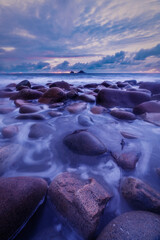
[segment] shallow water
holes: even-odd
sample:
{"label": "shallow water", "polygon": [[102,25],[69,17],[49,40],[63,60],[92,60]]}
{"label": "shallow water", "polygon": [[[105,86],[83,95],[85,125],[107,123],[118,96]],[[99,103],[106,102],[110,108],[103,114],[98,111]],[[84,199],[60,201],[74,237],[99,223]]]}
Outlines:
{"label": "shallow water", "polygon": [[[49,125],[52,129],[51,133],[46,137],[35,140],[28,137],[31,125],[37,121],[33,120],[19,120],[15,119],[19,113],[17,107],[13,112],[6,114],[0,114],[0,129],[8,125],[17,125],[19,129],[18,135],[10,139],[5,139],[0,134],[0,147],[12,143],[17,144],[17,151],[13,154],[12,161],[5,162],[0,175],[6,177],[21,176],[37,176],[45,178],[51,181],[60,173],[65,171],[78,172],[82,178],[94,177],[100,183],[113,194],[113,198],[107,205],[100,224],[97,235],[103,227],[103,226],[116,216],[131,209],[119,192],[119,187],[120,181],[123,176],[134,176],[139,178],[150,184],[154,189],[160,190],[159,184],[160,180],[156,172],[156,168],[160,166],[160,147],[159,143],[160,137],[160,128],[154,125],[138,119],[134,121],[127,121],[117,120],[108,113],[97,115],[91,113],[90,109],[94,104],[88,104],[86,110],[78,114],[71,114],[62,107],[58,108],[63,114],[61,116],[53,118],[48,115],[49,109],[47,105],[40,105],[44,107],[41,112],[47,119],[42,122]],[[16,239],[17,240],[38,240],[42,239],[49,240],[76,240],[81,239],[70,227],[66,225],[66,221],[57,214],[56,210],[52,208],[48,200],[46,204],[39,209],[36,214]],[[79,155],[69,150],[63,143],[63,138],[67,135],[79,129],[87,129],[103,142],[107,149],[107,153],[99,156],[89,156]],[[122,153],[122,147],[121,142],[123,138],[125,143],[123,151],[141,152],[141,155],[135,169],[130,171],[118,167],[110,153],[111,152]],[[80,125],[78,119],[80,115],[87,116],[91,121],[90,126],[85,126]],[[0,106],[7,107],[15,107],[14,102],[7,99],[1,99]],[[121,135],[121,131],[136,135],[138,139],[126,139]],[[19,81],[22,76],[9,76],[8,81],[5,80],[6,84]],[[92,81],[95,77],[77,80],[80,83]],[[34,77],[30,76],[30,81],[42,84],[43,77],[40,82]],[[123,80],[132,79],[136,76],[129,75]],[[50,75],[47,82],[53,79]],[[97,81],[103,80],[101,75]],[[66,76],[62,76],[61,81],[64,77],[66,81]],[[106,80],[110,76],[105,76]],[[33,104],[38,104],[36,100]]]}

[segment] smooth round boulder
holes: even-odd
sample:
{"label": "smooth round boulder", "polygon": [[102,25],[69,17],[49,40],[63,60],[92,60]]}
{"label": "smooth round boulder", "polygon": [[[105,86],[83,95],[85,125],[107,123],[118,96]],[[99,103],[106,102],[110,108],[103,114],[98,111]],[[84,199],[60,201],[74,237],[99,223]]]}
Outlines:
{"label": "smooth round boulder", "polygon": [[82,94],[77,98],[86,102],[92,102],[90,103],[95,102],[96,99],[95,96],[94,96],[90,94]]}
{"label": "smooth round boulder", "polygon": [[105,153],[107,150],[103,143],[95,136],[91,133],[85,130],[78,130],[74,132],[73,133],[66,136],[63,141],[66,146],[71,150],[76,153],[83,155],[92,155],[90,156],[99,155]]}
{"label": "smooth round boulder", "polygon": [[75,103],[68,105],[70,106],[67,106],[66,110],[73,114],[79,113],[80,112],[86,109],[87,107],[87,103],[81,102],[77,102],[79,103]]}
{"label": "smooth round boulder", "polygon": [[110,113],[111,115],[119,119],[124,120],[135,120],[136,118],[136,117],[133,113],[122,110],[112,110]]}
{"label": "smooth round boulder", "polygon": [[107,109],[101,106],[95,106],[93,107],[92,107],[90,111],[94,114],[101,114],[108,111],[107,110]]}
{"label": "smooth round boulder", "polygon": [[137,163],[139,159],[141,154],[140,153],[132,152],[125,152],[119,155],[114,153],[112,153],[112,155],[118,166],[123,167],[121,168],[126,169],[130,170],[135,168],[136,164]]}
{"label": "smooth round boulder", "polygon": [[36,123],[32,125],[31,124],[30,130],[28,136],[30,138],[36,139],[40,138],[44,138],[50,135],[51,133],[52,135],[52,129],[48,124],[40,123]]}
{"label": "smooth round boulder", "polygon": [[61,101],[65,99],[66,95],[64,91],[60,88],[56,87],[52,87],[46,91],[43,95],[42,98],[46,98],[51,99],[51,101],[52,103]]}
{"label": "smooth round boulder", "polygon": [[126,107],[130,108],[134,107],[139,104],[143,102],[149,101],[151,99],[150,95],[142,92],[123,91],[121,90],[113,89],[109,89],[103,89],[98,93],[97,98],[97,103],[105,107],[115,107],[117,106],[122,107]]}
{"label": "smooth round boulder", "polygon": [[78,116],[78,123],[83,126],[88,127],[92,125],[93,125],[93,121],[92,118],[86,115],[81,114],[81,115]]}
{"label": "smooth round boulder", "polygon": [[142,88],[150,90],[152,93],[153,94],[159,94],[160,92],[160,83],[158,82],[142,82],[141,84],[140,82],[139,88],[141,89]]}
{"label": "smooth round boulder", "polygon": [[26,105],[22,105],[19,110],[20,113],[34,113],[39,111],[42,110],[39,106],[35,106],[30,104],[24,104]]}
{"label": "smooth round boulder", "polygon": [[139,114],[143,114],[147,112],[148,113],[160,113],[160,101],[147,101],[149,102],[145,102],[138,105],[134,107],[133,112],[138,115]]}
{"label": "smooth round boulder", "polygon": [[3,178],[3,176],[0,180],[0,210],[1,208],[0,215],[0,236],[1,240],[7,240],[17,235],[17,234],[26,223],[29,219],[34,213],[37,208],[44,200],[47,189],[47,182],[40,178],[28,177],[19,177]]}
{"label": "smooth round boulder", "polygon": [[160,216],[156,214],[148,212],[142,211],[130,211],[132,212],[127,212],[117,217],[110,222],[103,230],[97,240],[156,240],[160,239]]}

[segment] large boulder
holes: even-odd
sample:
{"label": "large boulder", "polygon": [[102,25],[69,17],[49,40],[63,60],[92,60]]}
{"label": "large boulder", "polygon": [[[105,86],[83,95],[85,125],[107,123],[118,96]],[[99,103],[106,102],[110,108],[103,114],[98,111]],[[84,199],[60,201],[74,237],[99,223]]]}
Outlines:
{"label": "large boulder", "polygon": [[19,90],[23,87],[27,87],[31,88],[31,85],[29,81],[28,80],[24,80],[22,81],[16,85],[16,89]]}
{"label": "large boulder", "polygon": [[82,180],[78,175],[65,172],[59,175],[53,180],[49,188],[49,195],[53,203],[56,207],[59,212],[73,225],[82,236],[86,239],[90,238],[94,233],[98,225],[101,216],[107,202],[110,200],[111,196],[95,179]]}
{"label": "large boulder", "polygon": [[139,87],[141,90],[141,88],[150,90],[152,93],[153,94],[159,94],[160,92],[160,83],[158,82],[144,82],[140,83]]}
{"label": "large boulder", "polygon": [[95,136],[91,133],[85,130],[78,130],[74,132],[73,133],[66,136],[63,141],[66,146],[71,150],[76,153],[83,155],[99,155],[105,153],[107,150],[103,143]]}
{"label": "large boulder", "polygon": [[49,86],[50,88],[55,87],[62,88],[62,89],[70,91],[68,90],[70,90],[70,86],[67,82],[63,81],[58,81],[53,83]]}
{"label": "large boulder", "polygon": [[63,101],[66,97],[66,94],[65,93],[61,88],[57,87],[52,87],[46,91],[42,96],[43,97],[39,98],[39,102],[43,103],[50,104]]}
{"label": "large boulder", "polygon": [[97,239],[98,240],[156,240],[160,239],[160,216],[156,214],[148,212],[140,211],[130,211],[132,212],[127,212],[119,216],[114,219],[105,227],[100,235]]}
{"label": "large boulder", "polygon": [[9,178],[0,178],[0,235],[0,240],[6,240],[10,239],[16,235],[26,223],[29,219],[34,213],[34,212],[44,199],[47,189],[47,182],[40,178],[26,177],[13,177]]}
{"label": "large boulder", "polygon": [[95,102],[96,100],[95,96],[90,94],[82,94],[77,98],[86,102]]}
{"label": "large boulder", "polygon": [[147,112],[148,113],[160,113],[160,101],[147,101],[149,102],[145,102],[138,105],[134,107],[133,112],[136,114],[142,114]]}
{"label": "large boulder", "polygon": [[14,94],[11,98],[11,100],[21,99],[25,100],[29,100],[38,99],[43,95],[43,93],[39,91],[31,89],[22,89],[22,90]]}
{"label": "large boulder", "polygon": [[39,111],[42,110],[39,106],[37,106],[30,104],[24,104],[26,105],[22,105],[19,110],[20,113],[34,113]]}
{"label": "large boulder", "polygon": [[142,210],[146,210],[158,213],[160,213],[160,193],[155,190],[150,186],[139,179],[131,177],[127,177],[122,180],[121,189],[122,194],[127,201],[132,205]]}
{"label": "large boulder", "polygon": [[148,94],[140,92],[125,91],[114,89],[102,89],[98,94],[97,99],[97,103],[105,107],[116,107],[114,106],[126,107],[131,108],[143,102],[148,101],[152,98],[148,95]]}

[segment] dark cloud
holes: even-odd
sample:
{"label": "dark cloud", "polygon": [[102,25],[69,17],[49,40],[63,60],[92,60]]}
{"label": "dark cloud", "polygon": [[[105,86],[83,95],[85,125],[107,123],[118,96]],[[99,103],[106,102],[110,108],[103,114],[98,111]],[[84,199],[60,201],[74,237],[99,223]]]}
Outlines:
{"label": "dark cloud", "polygon": [[8,67],[8,68],[4,67],[0,70],[4,71],[5,70],[7,72],[35,72],[48,71],[52,68],[50,68],[50,64],[45,62],[39,62],[35,64],[33,63],[23,63],[19,65],[13,65]]}
{"label": "dark cloud", "polygon": [[160,57],[160,44],[158,44],[158,45],[150,49],[142,49],[138,52],[136,54],[134,58],[136,60],[142,60],[146,59],[146,58],[151,56]]}

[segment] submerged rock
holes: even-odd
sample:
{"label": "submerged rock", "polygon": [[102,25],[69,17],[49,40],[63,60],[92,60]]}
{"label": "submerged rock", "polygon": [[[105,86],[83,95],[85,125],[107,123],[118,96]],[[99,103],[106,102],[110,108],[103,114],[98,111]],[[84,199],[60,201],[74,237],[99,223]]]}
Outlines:
{"label": "submerged rock", "polygon": [[107,150],[103,143],[95,136],[91,133],[85,130],[78,130],[74,132],[73,133],[66,136],[63,141],[66,146],[71,150],[76,153],[83,155],[99,155],[105,153]]}
{"label": "submerged rock", "polygon": [[146,101],[149,101],[151,98],[148,94],[140,92],[125,91],[114,89],[102,89],[98,94],[97,99],[97,103],[105,107],[114,107],[118,106],[123,107],[128,107],[130,108],[134,107],[139,104]]}
{"label": "submerged rock", "polygon": [[136,118],[136,117],[133,113],[122,110],[113,110],[109,113],[111,113],[111,115],[119,119],[124,120],[135,120]]}
{"label": "submerged rock", "polygon": [[87,103],[81,102],[77,102],[79,103],[74,103],[70,105],[66,108],[70,113],[78,113],[82,111],[87,108]]}
{"label": "submerged rock", "polygon": [[15,136],[18,132],[19,131],[17,126],[15,125],[11,125],[4,127],[2,130],[2,134],[4,138],[11,138]]}
{"label": "submerged rock", "polygon": [[143,114],[147,112],[148,113],[160,113],[160,101],[147,101],[149,102],[145,102],[136,106],[133,110],[134,113],[137,114]]}
{"label": "submerged rock", "polygon": [[78,97],[81,101],[82,100],[86,102],[95,102],[96,100],[95,96],[94,96],[90,94],[82,94]]}
{"label": "submerged rock", "polygon": [[38,99],[43,95],[43,93],[39,91],[31,89],[23,89],[17,93],[14,94],[11,98],[11,100],[21,99],[25,100],[29,100]]}
{"label": "submerged rock", "polygon": [[24,119],[39,120],[45,120],[45,118],[42,114],[38,114],[32,113],[34,114],[22,114],[17,116],[16,119],[20,119],[18,120]]}
{"label": "submerged rock", "polygon": [[129,201],[130,204],[135,206],[142,210],[146,210],[158,213],[160,213],[160,193],[155,190],[147,184],[142,181],[139,179],[131,177],[128,177],[123,180],[122,179],[121,190],[122,194],[127,201]]}
{"label": "submerged rock", "polygon": [[107,202],[110,200],[111,196],[96,180],[92,179],[84,180],[80,179],[78,175],[65,172],[59,175],[53,180],[49,188],[49,195],[53,203],[56,207],[59,212],[75,227],[82,236],[86,239],[90,238],[94,233],[98,225],[103,211]]}
{"label": "submerged rock", "polygon": [[81,115],[78,116],[78,123],[83,126],[87,126],[85,127],[93,125],[93,121],[92,118],[86,115],[81,114]]}
{"label": "submerged rock", "polygon": [[156,214],[148,212],[142,211],[130,211],[132,212],[127,212],[119,216],[114,219],[105,227],[100,235],[97,239],[98,240],[155,240],[160,238],[160,216]]}
{"label": "submerged rock", "polygon": [[43,137],[43,138],[48,136],[48,135],[52,134],[52,129],[48,124],[40,123],[36,123],[32,125],[31,124],[30,130],[28,135],[30,138],[34,138],[34,139]]}
{"label": "submerged rock", "polygon": [[0,215],[0,235],[1,240],[7,240],[11,238],[19,232],[24,225],[34,213],[37,207],[41,204],[44,199],[47,189],[47,182],[40,178],[26,177],[12,177],[10,178],[0,178],[0,210],[1,208]]}
{"label": "submerged rock", "polygon": [[19,110],[20,113],[34,113],[39,111],[42,110],[39,106],[37,106],[29,104],[24,104],[26,105],[22,105]]}

